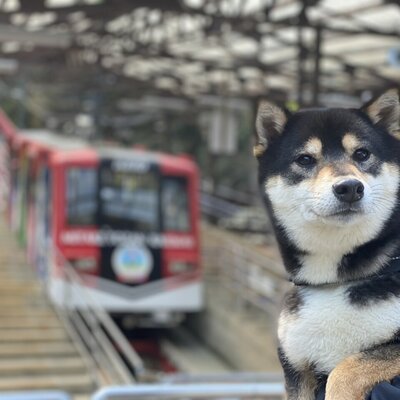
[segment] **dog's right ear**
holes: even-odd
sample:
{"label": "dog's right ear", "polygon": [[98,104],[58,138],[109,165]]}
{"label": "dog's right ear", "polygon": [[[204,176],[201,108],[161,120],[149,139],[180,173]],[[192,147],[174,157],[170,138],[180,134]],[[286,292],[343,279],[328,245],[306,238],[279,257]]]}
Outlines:
{"label": "dog's right ear", "polygon": [[270,141],[281,133],[287,121],[287,117],[284,111],[279,107],[269,102],[262,100],[259,104],[256,120],[256,143],[253,149],[254,157],[260,157],[266,150]]}

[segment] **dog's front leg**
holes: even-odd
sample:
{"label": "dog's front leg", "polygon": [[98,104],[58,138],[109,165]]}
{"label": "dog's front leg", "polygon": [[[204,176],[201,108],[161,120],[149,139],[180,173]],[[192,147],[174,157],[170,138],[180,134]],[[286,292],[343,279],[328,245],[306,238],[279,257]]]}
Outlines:
{"label": "dog's front leg", "polygon": [[377,384],[383,381],[390,380],[400,373],[400,344],[391,344],[389,345],[382,345],[362,352],[347,358],[338,365],[329,375],[327,383],[325,400],[364,400],[366,396],[372,389]]}
{"label": "dog's front leg", "polygon": [[282,349],[278,350],[280,360],[284,371],[286,391],[287,393],[286,400],[315,400],[315,395],[318,385],[318,381],[316,376],[312,369],[307,367],[300,369],[293,367],[283,353]]}

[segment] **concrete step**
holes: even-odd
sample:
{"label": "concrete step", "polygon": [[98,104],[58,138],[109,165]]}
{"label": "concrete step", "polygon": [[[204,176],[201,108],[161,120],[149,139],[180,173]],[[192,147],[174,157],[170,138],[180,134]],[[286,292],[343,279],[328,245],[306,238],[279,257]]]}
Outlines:
{"label": "concrete step", "polygon": [[7,330],[0,329],[0,343],[22,342],[26,341],[31,343],[34,342],[50,342],[66,340],[69,339],[64,329],[57,328],[49,328],[47,329],[23,330],[19,329],[17,330],[5,329]]}
{"label": "concrete step", "polygon": [[60,358],[28,358],[27,357],[16,359],[12,358],[0,359],[0,377],[11,375],[17,376],[22,375],[36,375],[51,374],[49,375],[64,373],[68,374],[69,373],[78,374],[78,372],[84,373],[86,368],[85,364],[82,359],[78,357]]}
{"label": "concrete step", "polygon": [[34,278],[32,277],[27,276],[23,274],[12,272],[14,273],[1,273],[0,276],[0,281],[4,283],[4,286],[8,286],[31,283]]}
{"label": "concrete step", "polygon": [[62,328],[62,324],[57,318],[56,316],[43,316],[40,318],[32,318],[28,316],[24,317],[0,315],[0,326],[2,330],[7,329],[37,329],[58,328]]}
{"label": "concrete step", "polygon": [[27,268],[30,268],[26,266],[20,266],[22,267],[14,268],[0,269],[0,277],[5,280],[10,279],[14,280],[15,279],[28,281],[29,280],[30,282],[34,280],[36,275],[35,275],[34,271],[33,271]]}
{"label": "concrete step", "polygon": [[16,245],[13,234],[8,232],[5,224],[0,222],[0,392],[7,391],[61,390],[72,394],[75,400],[87,400],[95,389],[93,379],[79,350],[72,341],[46,295],[42,285],[37,278],[35,269],[30,266],[21,248]]}
{"label": "concrete step", "polygon": [[48,343],[44,342],[30,343],[0,343],[0,359],[6,358],[29,357],[57,357],[74,356],[78,354],[77,350],[72,343],[63,341],[61,342],[54,342]]}
{"label": "concrete step", "polygon": [[48,307],[48,303],[45,298],[27,295],[26,297],[2,297],[0,292],[0,308],[5,307],[14,307],[19,308],[23,307],[32,308],[47,306]]}
{"label": "concrete step", "polygon": [[44,305],[39,307],[20,307],[22,306],[14,307],[0,307],[0,322],[2,317],[19,317],[23,318],[30,317],[39,318],[50,317],[54,317],[55,313],[53,309],[48,305]]}
{"label": "concrete step", "polygon": [[[7,257],[5,258],[1,257],[0,260],[0,271],[17,269],[21,268],[25,268],[29,265],[25,259],[19,259],[21,260],[16,259],[12,259],[12,257]],[[0,238],[0,242],[1,244],[1,240]],[[3,242],[2,245],[3,247]],[[27,267],[30,268],[32,267]]]}
{"label": "concrete step", "polygon": [[62,390],[71,393],[78,393],[89,392],[93,390],[93,383],[90,376],[83,374],[79,374],[75,375],[56,375],[43,377],[33,376],[9,377],[0,377],[0,391],[13,390],[11,391],[34,390]]}
{"label": "concrete step", "polygon": [[14,281],[6,282],[2,281],[0,275],[0,294],[5,296],[16,293],[20,294],[27,293],[42,293],[42,288],[38,282],[27,281],[23,282],[18,282]]}

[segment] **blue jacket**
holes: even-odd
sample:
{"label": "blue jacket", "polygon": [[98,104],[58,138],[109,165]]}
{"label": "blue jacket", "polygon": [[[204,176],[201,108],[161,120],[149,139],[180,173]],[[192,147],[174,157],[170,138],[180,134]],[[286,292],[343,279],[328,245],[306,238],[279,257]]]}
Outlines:
{"label": "blue jacket", "polygon": [[[375,386],[371,392],[366,398],[366,400],[400,400],[400,376],[395,377],[390,383],[388,382],[384,382]],[[324,400],[325,394],[325,387],[318,394],[316,400]]]}

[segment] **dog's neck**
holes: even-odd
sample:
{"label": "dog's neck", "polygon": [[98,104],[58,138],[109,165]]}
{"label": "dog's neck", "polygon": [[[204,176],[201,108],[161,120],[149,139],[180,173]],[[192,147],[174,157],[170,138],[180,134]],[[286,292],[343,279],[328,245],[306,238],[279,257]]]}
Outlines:
{"label": "dog's neck", "polygon": [[304,250],[300,249],[286,238],[282,241],[278,234],[277,234],[286,268],[290,276],[290,280],[296,284],[312,286],[332,284],[340,284],[368,278],[377,274],[384,273],[392,268],[397,269],[392,265],[400,265],[400,246],[400,238],[397,232],[390,232],[355,247],[349,251],[340,251],[342,246],[338,246],[334,243],[330,246],[322,246],[312,251],[310,249]]}
{"label": "dog's neck", "polygon": [[333,282],[325,283],[319,283],[319,284],[304,282],[294,279],[289,280],[296,286],[301,287],[316,288],[321,289],[328,288],[332,288],[346,284],[356,284],[372,280],[385,279],[389,278],[394,275],[400,275],[400,256],[397,256],[390,259],[387,264],[386,264],[379,269],[379,271],[372,274],[357,278],[351,278],[344,280],[338,280]]}

